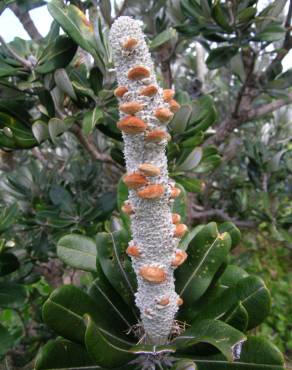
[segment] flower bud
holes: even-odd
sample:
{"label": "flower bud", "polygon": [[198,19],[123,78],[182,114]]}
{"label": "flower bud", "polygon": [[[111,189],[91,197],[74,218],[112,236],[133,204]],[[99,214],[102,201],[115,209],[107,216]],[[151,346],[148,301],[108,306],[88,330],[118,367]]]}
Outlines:
{"label": "flower bud", "polygon": [[170,120],[173,117],[173,113],[167,108],[159,108],[154,112],[154,116],[161,122],[166,122]]}
{"label": "flower bud", "polygon": [[160,267],[150,266],[144,266],[140,268],[139,273],[146,281],[157,284],[164,282],[166,279],[166,273],[164,269]]}
{"label": "flower bud", "polygon": [[158,88],[154,85],[150,85],[148,86],[147,86],[143,88],[139,91],[139,95],[146,96],[150,97],[154,95],[158,92]]}
{"label": "flower bud", "polygon": [[164,89],[163,92],[163,98],[165,102],[169,102],[174,97],[175,93],[172,89]]}
{"label": "flower bud", "polygon": [[128,93],[128,88],[125,86],[121,86],[117,87],[114,91],[114,95],[119,98],[121,98],[127,91]]}
{"label": "flower bud", "polygon": [[138,40],[133,38],[128,38],[124,43],[123,41],[122,47],[124,50],[131,51],[135,49],[135,48],[138,44]]}
{"label": "flower bud", "polygon": [[159,184],[153,184],[146,186],[144,189],[137,191],[137,194],[140,198],[145,199],[156,199],[161,198],[164,193],[165,189],[163,185]]}
{"label": "flower bud", "polygon": [[180,266],[187,258],[187,253],[184,251],[178,249],[175,254],[175,258],[172,260],[171,265],[175,267]]}
{"label": "flower bud", "polygon": [[178,238],[182,238],[187,231],[188,229],[186,225],[184,224],[180,224],[176,225],[174,233],[174,237]]}
{"label": "flower bud", "polygon": [[142,186],[144,186],[148,184],[148,180],[147,179],[144,175],[137,173],[133,173],[131,174],[127,174],[123,176],[123,181],[128,188],[131,189],[136,189]]}
{"label": "flower bud", "polygon": [[139,166],[139,170],[143,175],[151,177],[154,176],[158,176],[160,173],[160,169],[156,166],[149,163],[144,163]]}
{"label": "flower bud", "polygon": [[134,116],[128,116],[118,121],[117,126],[120,130],[128,134],[137,134],[141,133],[145,131],[147,127],[147,124],[142,120]]}
{"label": "flower bud", "polygon": [[142,110],[144,106],[142,103],[133,101],[134,102],[128,102],[121,104],[120,104],[119,108],[123,113],[132,115]]}
{"label": "flower bud", "polygon": [[143,66],[138,66],[131,68],[128,73],[128,78],[131,80],[141,80],[150,76],[150,70],[147,68]]}

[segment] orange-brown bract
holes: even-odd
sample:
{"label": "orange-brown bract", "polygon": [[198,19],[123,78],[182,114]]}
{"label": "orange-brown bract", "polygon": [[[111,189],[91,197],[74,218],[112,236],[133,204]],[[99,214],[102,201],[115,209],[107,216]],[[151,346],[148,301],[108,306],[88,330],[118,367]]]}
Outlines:
{"label": "orange-brown bract", "polygon": [[135,49],[135,48],[138,44],[138,40],[137,40],[134,38],[128,38],[127,40],[123,42],[122,47],[124,50],[131,51]]}
{"label": "orange-brown bract", "polygon": [[182,238],[186,232],[188,228],[187,227],[185,224],[179,224],[175,226],[174,237],[178,238]]}
{"label": "orange-brown bract", "polygon": [[146,281],[157,284],[161,283],[165,281],[167,277],[165,270],[163,268],[154,266],[144,266],[140,268],[139,273]]}
{"label": "orange-brown bract", "polygon": [[134,116],[128,116],[118,121],[117,126],[120,130],[128,134],[138,134],[144,132],[147,128],[147,124],[142,120]]}
{"label": "orange-brown bract", "polygon": [[175,258],[172,260],[171,265],[175,267],[179,266],[185,261],[187,257],[187,253],[185,251],[181,250],[177,250],[175,254]]}
{"label": "orange-brown bract", "polygon": [[171,190],[171,198],[175,199],[175,198],[179,197],[179,196],[181,193],[181,189],[180,189],[176,187],[172,187]]}
{"label": "orange-brown bract", "polygon": [[114,95],[119,98],[121,98],[127,91],[128,93],[128,88],[125,86],[121,86],[117,87],[114,91]]}
{"label": "orange-brown bract", "polygon": [[169,102],[170,110],[171,112],[176,113],[180,108],[180,104],[173,99]]}
{"label": "orange-brown bract", "polygon": [[183,300],[180,296],[177,300],[177,305],[180,306],[183,304]]}
{"label": "orange-brown bract", "polygon": [[144,175],[137,173],[133,173],[131,174],[127,174],[123,176],[123,181],[129,189],[136,189],[142,186],[144,186],[148,184],[148,180],[147,179]]}
{"label": "orange-brown bract", "polygon": [[158,88],[154,85],[150,85],[148,86],[147,86],[143,88],[139,91],[139,95],[146,96],[150,97],[156,94],[158,90]]}
{"label": "orange-brown bract", "polygon": [[169,134],[165,131],[160,129],[156,129],[151,131],[145,136],[145,140],[149,142],[153,142],[157,143],[162,142],[160,141],[167,139],[165,140],[170,140],[171,138]]}
{"label": "orange-brown bract", "polygon": [[173,224],[177,224],[180,223],[181,219],[181,216],[179,214],[175,213],[173,213],[172,216],[172,222]]}
{"label": "orange-brown bract", "polygon": [[138,246],[134,245],[131,245],[127,247],[126,252],[129,256],[135,257],[139,257],[141,254],[139,250]]}
{"label": "orange-brown bract", "polygon": [[149,177],[158,176],[160,173],[160,168],[152,164],[148,163],[143,163],[138,167],[140,172],[144,175]]}
{"label": "orange-brown bract", "polygon": [[150,72],[148,68],[143,66],[138,66],[131,68],[128,72],[128,78],[131,80],[140,80],[146,78],[150,76]]}
{"label": "orange-brown bract", "polygon": [[167,306],[169,304],[170,300],[168,297],[165,297],[161,299],[158,303],[159,305],[163,306]]}
{"label": "orange-brown bract", "polygon": [[175,94],[175,92],[171,89],[164,89],[163,92],[163,98],[165,102],[167,102],[171,101],[171,98],[172,100]]}
{"label": "orange-brown bract", "polygon": [[154,116],[161,122],[166,122],[170,120],[173,117],[173,113],[167,108],[159,108],[154,112]]}
{"label": "orange-brown bract", "polygon": [[161,197],[164,193],[165,189],[163,185],[159,184],[153,184],[146,186],[144,189],[140,190],[137,191],[137,194],[140,198],[145,199],[157,199]]}
{"label": "orange-brown bract", "polygon": [[131,102],[127,102],[119,105],[119,110],[126,114],[130,114],[131,115],[136,113],[142,110],[144,106],[142,103],[133,101]]}
{"label": "orange-brown bract", "polygon": [[130,215],[134,214],[134,211],[132,206],[131,203],[127,202],[126,202],[122,205],[121,209],[125,214]]}

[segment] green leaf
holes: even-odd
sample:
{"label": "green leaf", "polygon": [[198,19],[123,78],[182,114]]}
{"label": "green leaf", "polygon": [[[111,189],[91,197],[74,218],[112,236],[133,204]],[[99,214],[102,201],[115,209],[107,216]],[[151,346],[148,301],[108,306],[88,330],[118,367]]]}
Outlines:
{"label": "green leaf", "polygon": [[98,327],[94,322],[91,317],[88,317],[88,322],[86,330],[85,338],[85,342],[87,350],[89,354],[94,360],[97,365],[106,367],[107,368],[112,368],[120,366],[134,359],[135,355],[128,350],[133,344],[124,340],[105,331]]}
{"label": "green leaf", "polygon": [[184,162],[175,167],[177,171],[190,171],[194,169],[194,168],[198,166],[203,156],[203,151],[201,147],[196,147],[188,156],[184,161]]}
{"label": "green leaf", "polygon": [[115,324],[115,326],[118,332],[126,332],[136,323],[138,319],[135,312],[132,312],[131,309],[135,309],[135,307],[130,307],[125,304],[120,295],[116,292],[107,279],[102,270],[98,261],[97,263],[97,269],[96,273],[97,277],[92,284],[89,292],[90,296],[94,299],[97,304],[102,312],[107,312],[109,316]]}
{"label": "green leaf", "polygon": [[94,67],[90,70],[90,74],[89,79],[91,87],[95,94],[97,95],[103,87],[103,75],[101,71],[98,67]]}
{"label": "green leaf", "polygon": [[214,6],[211,13],[215,21],[222,29],[228,33],[232,33],[233,29],[230,25],[230,21],[229,20],[228,15],[225,8],[218,2],[214,5]]}
{"label": "green leaf", "polygon": [[49,120],[48,127],[49,133],[51,138],[54,143],[56,139],[56,138],[63,133],[68,130],[69,130],[70,126],[67,122],[58,118],[52,118]]}
{"label": "green leaf", "polygon": [[99,262],[105,275],[111,284],[122,297],[127,304],[131,306],[134,305],[134,294],[136,290],[136,277],[134,271],[133,271],[131,262],[129,258],[126,254],[126,250],[129,240],[128,232],[124,230],[120,230],[112,233],[98,233],[96,238]]}
{"label": "green leaf", "polygon": [[190,305],[200,298],[207,289],[214,275],[226,258],[231,246],[231,239],[228,233],[219,234],[216,223],[209,223],[198,232],[191,241],[187,250],[188,257],[185,263],[175,272],[176,278],[176,289],[178,293],[184,300],[185,304]]}
{"label": "green leaf", "polygon": [[11,308],[15,309],[23,306],[26,300],[27,296],[26,291],[24,286],[19,284],[4,282],[6,283],[0,283],[0,307],[5,308]]}
{"label": "green leaf", "polygon": [[66,93],[66,94],[74,100],[77,100],[77,97],[74,90],[73,86],[65,69],[61,68],[60,68],[56,70],[54,74],[54,79],[56,84],[62,92]]}
{"label": "green leaf", "polygon": [[48,126],[46,123],[40,120],[37,121],[32,124],[32,131],[35,137],[39,144],[44,141],[48,139],[50,136]]}
{"label": "green leaf", "polygon": [[174,368],[173,366],[173,370],[197,370],[197,366],[196,365],[193,361],[189,360],[183,360],[176,362]]}
{"label": "green leaf", "polygon": [[224,291],[206,308],[194,319],[199,321],[203,319],[218,318],[224,318],[229,312],[240,304],[244,307],[248,315],[248,323],[247,328],[250,329],[254,328],[262,322],[269,312],[270,308],[270,294],[264,283],[260,278],[253,276],[248,276],[248,277],[241,279],[234,285]]}
{"label": "green leaf", "polygon": [[238,50],[238,48],[234,46],[224,46],[211,50],[211,51],[206,61],[206,63],[209,69],[216,69],[225,65],[230,61],[232,57],[233,57],[237,54]]}
{"label": "green leaf", "polygon": [[[43,319],[48,326],[56,332],[66,338],[75,342],[83,343],[85,331],[84,314],[91,314],[94,318],[98,320],[98,310],[92,298],[75,286],[70,285],[66,285],[55,290],[50,296],[43,306]],[[101,316],[99,320],[103,319]]]}
{"label": "green leaf", "polygon": [[82,131],[83,131],[85,135],[87,135],[91,134],[95,126],[98,122],[99,120],[103,118],[103,114],[101,109],[97,106],[91,111],[86,113],[84,116],[82,123]]}
{"label": "green leaf", "polygon": [[202,187],[202,183],[201,180],[194,178],[190,178],[184,177],[178,176],[180,177],[175,177],[175,180],[179,183],[184,187],[186,191],[194,193],[198,193],[201,192]]}
{"label": "green leaf", "polygon": [[178,112],[175,114],[172,120],[169,125],[172,130],[176,133],[183,133],[187,125],[189,119],[191,115],[192,109],[191,105],[189,104],[184,104],[186,105],[182,105]]}
{"label": "green leaf", "polygon": [[233,286],[239,282],[241,280],[249,276],[247,272],[243,269],[242,268],[235,265],[228,265],[225,270],[221,276],[219,280],[220,285],[227,287]]}
{"label": "green leaf", "polygon": [[119,181],[118,186],[118,196],[117,200],[119,212],[120,212],[120,216],[127,231],[130,233],[130,217],[124,213],[121,209],[124,203],[124,202],[128,200],[128,189],[127,187],[121,178]]}
{"label": "green leaf", "polygon": [[220,233],[227,232],[228,232],[231,238],[232,246],[232,248],[236,247],[239,243],[241,239],[241,233],[239,229],[231,222],[228,221],[221,224],[220,224],[218,228]]}
{"label": "green leaf", "polygon": [[177,38],[177,34],[176,30],[172,28],[168,28],[159,34],[151,41],[150,45],[150,49],[154,49],[168,42],[173,39],[175,40]]}
{"label": "green leaf", "polygon": [[95,242],[92,239],[82,235],[76,234],[69,234],[62,237],[59,241],[57,245],[57,252],[58,256],[63,262],[72,267],[83,270],[92,272],[96,272],[96,263],[97,251]]}
{"label": "green leaf", "polygon": [[56,0],[52,0],[48,5],[48,9],[53,18],[57,21],[67,34],[80,46],[86,51],[92,55],[99,60],[100,59],[96,51],[97,44],[96,43],[94,31],[92,24],[88,21],[84,13],[80,9],[73,5],[69,5],[64,7],[60,2]]}
{"label": "green leaf", "polygon": [[[1,253],[0,254],[0,276],[4,276],[11,273],[19,268],[20,265],[18,260],[16,256],[13,253],[3,252]],[[1,302],[0,304],[1,306]]]}
{"label": "green leaf", "polygon": [[223,356],[218,355],[198,358],[193,359],[199,370],[284,370],[284,360],[282,355],[278,349],[268,341],[266,339],[258,337],[249,337],[247,341],[243,344],[239,359],[231,363],[225,360]]}
{"label": "green leaf", "polygon": [[94,365],[94,361],[90,357],[84,347],[80,345],[61,338],[57,338],[46,343],[39,353],[36,360],[35,367],[36,370],[46,370],[50,369],[59,370],[71,369],[88,370],[94,370],[100,368]]}
{"label": "green leaf", "polygon": [[12,206],[6,207],[3,209],[0,215],[0,232],[4,232],[6,230],[10,228],[15,221],[18,213],[18,208],[17,204],[13,204]]}
{"label": "green leaf", "polygon": [[3,326],[0,322],[0,359],[2,359],[5,355],[8,350],[13,346],[15,341],[13,337],[9,332],[5,326]]}
{"label": "green leaf", "polygon": [[280,40],[283,38],[286,32],[286,29],[276,22],[275,23],[271,23],[253,38],[256,41],[261,41],[272,42]]}
{"label": "green leaf", "polygon": [[35,69],[37,73],[45,74],[50,73],[59,68],[63,68],[67,66],[71,61],[76,53],[77,47],[76,43],[71,39],[64,35],[56,37],[58,38],[52,42],[44,51],[40,57],[38,61],[37,65]]}
{"label": "green leaf", "polygon": [[246,338],[244,334],[230,326],[229,325],[217,320],[203,320],[197,323],[190,328],[185,331],[182,335],[175,338],[172,342],[177,348],[183,350],[187,348],[199,343],[206,343],[210,344],[219,350],[229,361],[233,361],[236,357],[236,350]]}

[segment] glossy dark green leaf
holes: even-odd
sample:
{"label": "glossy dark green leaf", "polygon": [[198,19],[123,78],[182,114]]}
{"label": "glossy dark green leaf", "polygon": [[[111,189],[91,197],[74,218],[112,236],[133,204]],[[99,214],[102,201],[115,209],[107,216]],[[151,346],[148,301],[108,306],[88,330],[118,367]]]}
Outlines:
{"label": "glossy dark green leaf", "polygon": [[282,355],[276,347],[264,338],[256,337],[249,337],[247,341],[243,343],[242,349],[240,354],[238,353],[240,357],[239,359],[231,363],[225,360],[223,356],[217,355],[210,356],[206,358],[197,358],[193,360],[196,364],[199,370],[284,370],[284,360]]}
{"label": "glossy dark green leaf", "polygon": [[68,339],[81,343],[83,343],[85,331],[84,314],[92,314],[97,319],[97,309],[95,304],[91,297],[75,286],[70,285],[66,285],[55,290],[50,296],[43,306],[43,319],[47,325],[57,333]]}
{"label": "glossy dark green leaf", "polygon": [[232,248],[236,247],[239,243],[241,239],[241,233],[239,229],[231,222],[227,221],[219,225],[218,228],[220,233],[227,232],[228,232],[231,238],[232,244]]}
{"label": "glossy dark green leaf", "polygon": [[284,37],[286,31],[284,27],[281,27],[283,26],[276,22],[272,24],[270,24],[254,37],[255,42],[256,41],[260,41],[273,42],[280,40]]}
{"label": "glossy dark green leaf", "polygon": [[228,312],[226,314],[221,320],[225,322],[235,328],[243,332],[245,332],[247,328],[248,322],[248,313],[244,306],[240,303],[235,307]]}
{"label": "glossy dark green leaf", "polygon": [[246,340],[245,335],[239,331],[235,329],[229,325],[218,320],[203,320],[197,323],[190,328],[186,330],[183,334],[175,338],[172,342],[176,347],[178,349],[183,350],[196,344],[201,343],[206,343],[210,344],[218,349],[229,361],[233,361],[236,357],[236,348],[241,345],[242,342]]}
{"label": "glossy dark green leaf", "polygon": [[99,68],[97,67],[93,67],[90,71],[89,79],[91,87],[96,95],[98,94],[101,89],[102,91],[103,85],[103,75]]}
{"label": "glossy dark green leaf", "polygon": [[103,312],[107,312],[114,322],[116,327],[119,332],[126,332],[136,323],[138,319],[135,312],[131,311],[136,307],[128,307],[122,299],[120,295],[116,292],[107,279],[102,270],[98,261],[97,264],[97,269],[96,273],[97,277],[92,284],[89,293],[90,295],[95,301],[99,307]]}
{"label": "glossy dark green leaf", "polygon": [[176,362],[174,368],[173,366],[173,370],[197,370],[197,368],[196,363],[191,360],[179,360],[181,361]]}
{"label": "glossy dark green leaf", "polygon": [[231,59],[233,57],[237,54],[238,50],[238,48],[234,46],[223,46],[225,47],[221,47],[211,50],[211,51],[206,61],[207,65],[209,69],[214,69],[219,68],[227,64]]}
{"label": "glossy dark green leaf", "polygon": [[201,297],[208,287],[211,282],[213,277],[220,266],[225,260],[231,246],[231,239],[228,233],[219,234],[216,223],[209,223],[198,232],[191,241],[187,250],[188,257],[185,263],[175,272],[176,278],[176,289],[178,293],[184,300],[185,304],[190,305]]}
{"label": "glossy dark green leaf", "polygon": [[[19,262],[17,258],[13,253],[3,252],[1,253],[0,254],[0,276],[3,276],[11,273],[19,268]],[[0,304],[1,306],[1,302]]]}
{"label": "glossy dark green leaf", "polygon": [[96,271],[96,265],[97,249],[94,240],[85,236],[77,234],[68,234],[60,239],[57,245],[57,253],[59,258],[65,263],[71,267],[87,271],[94,272]]}
{"label": "glossy dark green leaf", "polygon": [[0,307],[5,308],[17,308],[22,307],[26,300],[27,296],[27,294],[24,286],[19,284],[4,282],[6,283],[0,283]]}
{"label": "glossy dark green leaf", "polygon": [[192,109],[191,105],[189,104],[184,104],[174,116],[169,125],[170,128],[176,133],[183,133],[187,125],[189,119],[191,115]]}
{"label": "glossy dark green leaf", "polygon": [[179,183],[184,187],[186,191],[194,193],[196,193],[200,192],[202,188],[202,181],[196,178],[190,178],[179,176],[180,177],[175,177],[175,180]]}
{"label": "glossy dark green leaf", "polygon": [[88,320],[85,337],[85,342],[87,350],[89,354],[94,360],[97,365],[106,367],[107,368],[112,368],[120,366],[134,359],[135,355],[129,351],[133,344],[121,339],[117,336],[111,334],[103,330],[97,326],[90,316]]}
{"label": "glossy dark green leaf", "polygon": [[69,369],[92,370],[98,369],[100,368],[94,365],[94,361],[91,359],[86,350],[82,345],[68,341],[69,340],[59,338],[54,340],[50,340],[41,350],[38,355],[36,360],[35,367],[36,370],[50,370],[48,369],[61,370]]}
{"label": "glossy dark green leaf", "polygon": [[129,258],[126,253],[126,249],[129,241],[129,234],[125,229],[111,233],[98,233],[96,238],[98,254],[98,259],[104,273],[111,284],[129,306],[134,305],[134,294],[136,290],[136,277]]}
{"label": "glossy dark green leaf", "polygon": [[59,68],[64,68],[70,63],[74,56],[76,52],[77,48],[77,44],[71,39],[64,35],[61,35],[48,46],[40,57],[37,65],[35,69],[38,73],[45,74],[52,72]]}
{"label": "glossy dark green leaf", "polygon": [[228,19],[228,14],[225,8],[218,2],[214,5],[214,6],[211,13],[213,18],[215,21],[222,29],[228,33],[231,33],[233,30],[232,26],[230,24],[229,17]]}
{"label": "glossy dark green leaf", "polygon": [[54,18],[69,36],[80,46],[96,58],[100,59],[96,51],[96,46],[97,46],[95,38],[93,26],[86,17],[84,13],[80,9],[73,5],[64,6],[64,5],[56,0],[52,0],[48,5],[48,9],[53,18]]}
{"label": "glossy dark green leaf", "polygon": [[233,286],[233,285],[237,284],[240,280],[245,278],[250,275],[243,269],[240,267],[235,265],[229,264],[221,276],[219,280],[219,282],[222,286],[227,287]]}
{"label": "glossy dark green leaf", "polygon": [[210,318],[221,318],[227,315],[227,313],[236,308],[240,304],[244,307],[248,315],[248,323],[247,328],[250,329],[258,325],[262,322],[269,312],[270,306],[270,294],[264,283],[260,278],[253,276],[248,276],[248,277],[241,279],[234,285],[222,292],[222,294],[217,297],[208,308],[206,308],[196,317],[195,321]]}
{"label": "glossy dark green leaf", "polygon": [[82,130],[86,136],[93,132],[95,126],[98,122],[103,116],[102,110],[97,106],[91,111],[87,112],[84,116],[82,123]]}
{"label": "glossy dark green leaf", "polygon": [[182,163],[176,166],[176,170],[181,171],[190,171],[194,169],[194,168],[198,166],[203,156],[203,151],[201,147],[196,147],[188,156]]}
{"label": "glossy dark green leaf", "polygon": [[61,91],[66,94],[71,98],[74,100],[77,100],[77,96],[76,95],[71,81],[65,69],[63,68],[59,68],[55,70],[54,74],[54,78],[56,85],[60,90]]}
{"label": "glossy dark green leaf", "polygon": [[167,29],[160,33],[151,41],[150,45],[150,49],[155,49],[164,44],[177,38],[177,33],[175,29],[171,28],[167,28]]}

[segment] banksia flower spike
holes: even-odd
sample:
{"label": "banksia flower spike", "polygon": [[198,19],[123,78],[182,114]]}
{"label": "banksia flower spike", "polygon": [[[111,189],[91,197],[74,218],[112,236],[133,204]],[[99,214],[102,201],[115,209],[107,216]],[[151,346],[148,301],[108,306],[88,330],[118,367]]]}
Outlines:
{"label": "banksia flower spike", "polygon": [[145,343],[159,345],[167,342],[171,334],[180,298],[175,291],[174,282],[174,267],[178,266],[185,256],[177,256],[179,237],[174,235],[179,225],[180,219],[177,214],[175,219],[171,213],[171,199],[179,195],[180,190],[171,186],[167,168],[167,159],[165,153],[167,142],[170,138],[165,125],[173,116],[173,108],[175,104],[171,101],[175,95],[173,90],[163,90],[157,83],[154,66],[141,29],[141,22],[125,16],[121,16],[115,21],[111,29],[110,37],[119,88],[115,89],[115,95],[119,100],[120,106],[120,120],[117,125],[122,132],[124,143],[124,150],[127,172],[123,179],[129,189],[129,201],[124,204],[123,211],[131,216],[132,241],[127,249],[127,253],[131,256],[134,270],[138,281],[138,289],[136,293],[136,303],[140,311],[142,324],[145,332]]}

